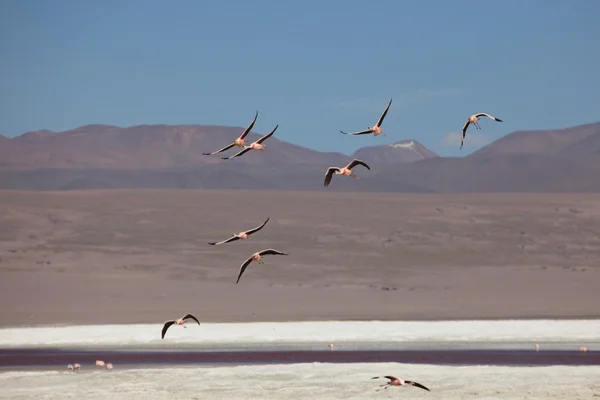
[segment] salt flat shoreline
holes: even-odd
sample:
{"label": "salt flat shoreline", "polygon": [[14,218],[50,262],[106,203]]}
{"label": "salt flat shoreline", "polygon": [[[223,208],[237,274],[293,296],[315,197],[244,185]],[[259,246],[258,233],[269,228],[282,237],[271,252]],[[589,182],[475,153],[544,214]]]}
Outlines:
{"label": "salt flat shoreline", "polygon": [[[428,317],[414,318],[403,320],[389,318],[373,319],[366,318],[338,319],[316,318],[312,319],[262,320],[238,319],[232,320],[227,318],[207,319],[202,319],[200,324],[233,324],[292,323],[327,322],[440,322],[465,322],[484,321],[495,322],[520,321],[600,321],[600,313],[591,315],[571,315],[562,317],[532,316],[502,317],[452,318],[440,318]],[[67,322],[35,324],[30,325],[26,324],[18,324],[4,323],[0,322],[0,330],[4,329],[23,328],[50,328],[73,327],[90,327],[106,325],[122,326],[156,324],[162,322],[154,320],[140,320],[130,323],[99,320],[85,323]]]}

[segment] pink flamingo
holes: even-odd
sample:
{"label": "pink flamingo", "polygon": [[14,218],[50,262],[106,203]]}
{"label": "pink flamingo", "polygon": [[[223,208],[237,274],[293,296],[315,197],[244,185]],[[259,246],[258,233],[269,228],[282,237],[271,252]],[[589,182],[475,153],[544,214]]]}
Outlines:
{"label": "pink flamingo", "polygon": [[68,364],[67,369],[68,371],[73,372],[74,368],[74,366],[72,364]]}
{"label": "pink flamingo", "polygon": [[278,127],[278,124],[273,130],[248,146],[244,146],[244,149],[233,155],[228,157],[220,157],[223,159],[230,159],[241,156],[247,152],[251,150],[262,151],[266,150],[266,145],[261,144],[274,134]]}
{"label": "pink flamingo", "polygon": [[269,220],[269,218],[267,218],[267,220],[261,225],[257,227],[250,230],[241,232],[236,234],[235,232],[229,239],[218,242],[209,242],[210,245],[218,245],[227,243],[232,242],[238,240],[243,240],[247,239],[250,235],[257,232],[263,228]]}
{"label": "pink flamingo", "polygon": [[353,159],[349,164],[342,168],[336,167],[331,167],[327,170],[324,182],[325,187],[329,186],[333,175],[351,176],[356,179],[360,179],[357,175],[350,170],[357,165],[361,165],[365,167],[370,171],[370,167],[364,162],[357,159]]}
{"label": "pink flamingo", "polygon": [[403,380],[403,379],[392,376],[385,376],[381,377],[377,376],[372,378],[373,379],[384,378],[390,380],[385,384],[379,386],[385,386],[384,390],[391,386],[409,386],[409,385],[421,388],[425,390],[430,391],[428,388],[418,383],[413,381]]}
{"label": "pink flamingo", "polygon": [[79,371],[81,367],[82,366],[78,363],[75,363],[73,366],[74,373],[75,372],[79,372]]}
{"label": "pink flamingo", "polygon": [[[381,126],[385,117],[386,116],[392,102],[392,98],[386,108],[380,117],[374,127],[369,126],[368,129],[361,131],[351,133],[343,132],[345,131],[340,131],[341,133],[351,135],[360,135],[373,133],[374,136],[377,136],[383,133],[383,128],[382,130]],[[383,135],[386,136],[385,132]]]}
{"label": "pink flamingo", "polygon": [[200,324],[197,318],[191,314],[186,314],[186,315],[179,319],[166,321],[163,326],[161,334],[161,337],[163,340],[166,333],[170,326],[175,325],[183,326],[184,328],[188,328],[183,324],[185,323],[187,319],[191,319],[198,323],[199,326]]}
{"label": "pink flamingo", "polygon": [[462,132],[461,144],[460,148],[462,149],[467,129],[470,124],[473,124],[476,128],[477,129],[481,129],[478,123],[479,118],[483,116],[487,117],[494,120],[498,122],[503,122],[502,120],[486,113],[476,113],[478,114],[471,115],[468,119],[463,127]]}
{"label": "pink flamingo", "polygon": [[96,360],[96,366],[100,367],[104,367],[105,366],[105,362],[101,360]]}
{"label": "pink flamingo", "polygon": [[107,370],[112,370],[113,368],[113,367],[112,363],[107,363],[106,366]]}
{"label": "pink flamingo", "polygon": [[266,249],[255,253],[246,260],[244,262],[241,266],[239,274],[237,279],[236,284],[238,283],[242,275],[250,263],[254,261],[260,264],[265,264],[262,260],[264,255],[288,255],[288,254],[272,249]]}
{"label": "pink flamingo", "polygon": [[235,146],[241,147],[245,146],[245,142],[246,142],[245,138],[250,131],[253,127],[256,121],[258,114],[258,110],[253,120],[250,124],[236,140],[232,143],[219,150],[215,151],[211,153],[203,153],[203,155],[212,155],[220,153],[225,151]]}

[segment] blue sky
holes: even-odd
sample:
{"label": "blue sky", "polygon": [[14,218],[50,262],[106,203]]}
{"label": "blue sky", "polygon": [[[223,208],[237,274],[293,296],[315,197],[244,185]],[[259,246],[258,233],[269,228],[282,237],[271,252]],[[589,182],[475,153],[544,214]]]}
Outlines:
{"label": "blue sky", "polygon": [[[263,133],[280,124],[276,135],[283,140],[324,151],[351,152],[363,146],[415,139],[443,156],[463,155],[514,130],[558,128],[600,121],[600,0],[435,1],[423,0],[307,0],[299,1],[265,0],[162,1],[142,0],[0,0],[0,134],[11,137],[36,129],[65,130],[92,123],[126,126],[142,124],[204,124],[246,126],[257,109],[260,114],[254,130]],[[468,115],[485,111],[504,120],[503,124],[484,119],[481,133],[470,130],[462,153],[451,133],[459,132]],[[388,137],[351,137],[340,134],[339,130],[361,130],[376,121],[391,96],[394,101],[383,126]]]}

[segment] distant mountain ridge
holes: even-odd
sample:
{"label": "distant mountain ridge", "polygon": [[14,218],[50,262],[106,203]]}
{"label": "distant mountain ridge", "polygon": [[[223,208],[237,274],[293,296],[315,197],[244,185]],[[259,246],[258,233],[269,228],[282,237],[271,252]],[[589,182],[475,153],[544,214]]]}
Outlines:
{"label": "distant mountain ridge", "polygon": [[352,156],[352,158],[357,158],[367,162],[390,164],[401,162],[408,163],[433,158],[439,157],[436,153],[432,152],[420,143],[414,140],[403,140],[392,144],[387,144],[364,147],[357,150]]}
{"label": "distant mountain ridge", "polygon": [[[276,133],[266,144],[269,150],[226,161],[217,156],[203,156],[202,152],[216,150],[233,141],[244,129],[239,127],[184,125],[146,125],[124,128],[105,125],[87,125],[67,132],[35,131],[13,138],[0,138],[0,189],[57,190],[122,188],[164,188],[326,190],[441,193],[472,192],[600,192],[600,122],[558,130],[514,132],[465,157],[440,157],[415,140],[405,140],[391,144],[363,147],[350,156],[316,151],[279,140]],[[360,181],[337,176],[328,188],[322,188],[326,167],[344,165],[352,158],[359,158],[369,163],[372,171],[360,170]],[[247,138],[252,141],[260,136],[251,132]]]}

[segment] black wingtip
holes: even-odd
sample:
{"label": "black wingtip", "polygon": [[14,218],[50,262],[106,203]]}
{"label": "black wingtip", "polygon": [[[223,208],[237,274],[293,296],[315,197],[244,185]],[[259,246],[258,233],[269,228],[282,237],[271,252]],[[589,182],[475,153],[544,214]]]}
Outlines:
{"label": "black wingtip", "polygon": [[502,122],[504,121],[498,118],[496,118],[496,121],[498,122]]}
{"label": "black wingtip", "polygon": [[229,159],[229,157],[222,157],[220,158],[225,160]]}
{"label": "black wingtip", "polygon": [[211,153],[201,153],[204,155],[211,155]]}
{"label": "black wingtip", "polygon": [[340,130],[341,133],[344,134],[348,134],[345,132]]}
{"label": "black wingtip", "polygon": [[210,242],[207,244],[212,245],[216,245],[216,242]]}

